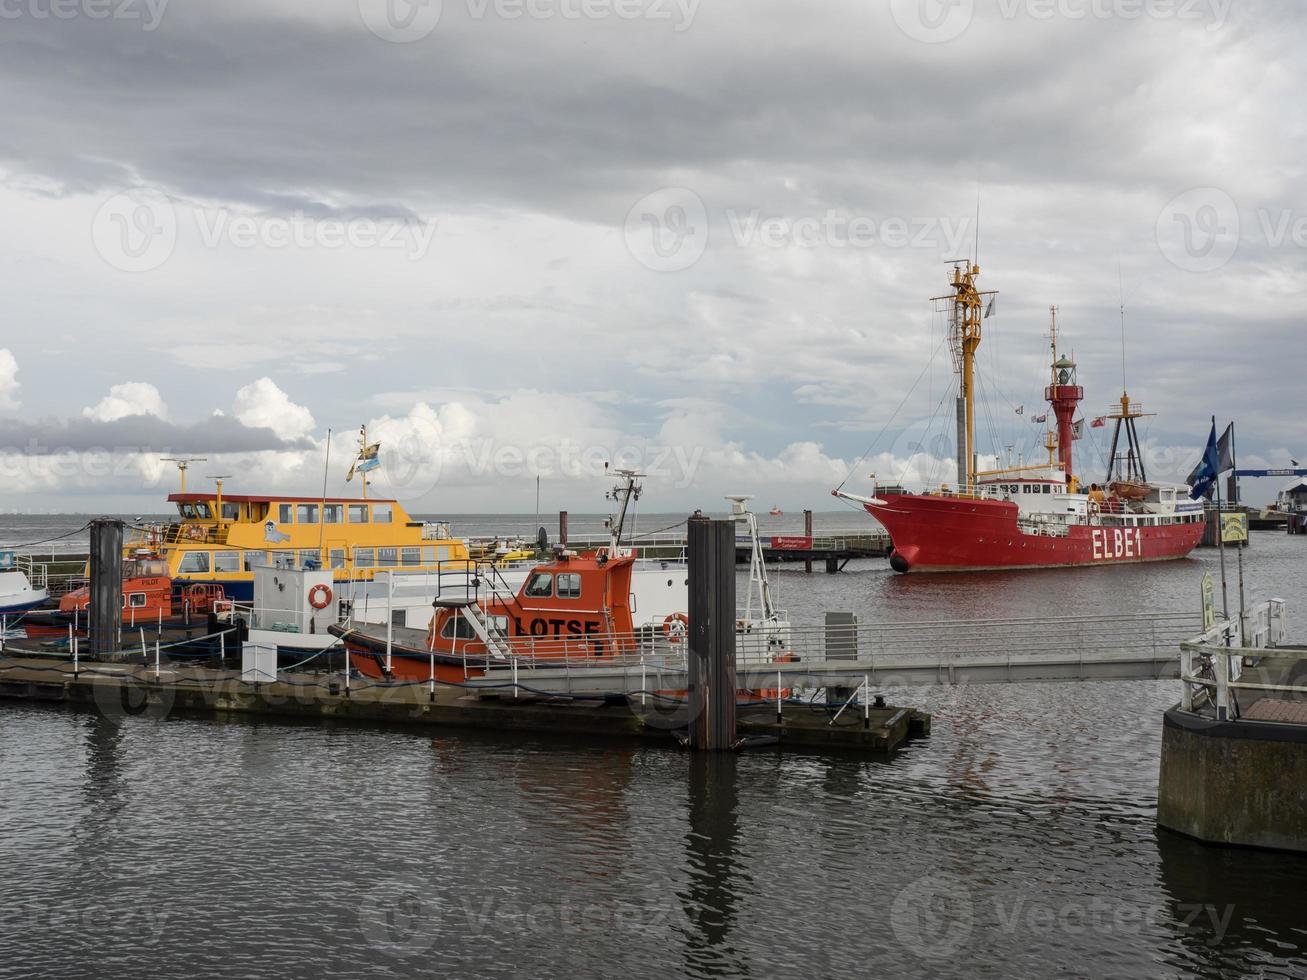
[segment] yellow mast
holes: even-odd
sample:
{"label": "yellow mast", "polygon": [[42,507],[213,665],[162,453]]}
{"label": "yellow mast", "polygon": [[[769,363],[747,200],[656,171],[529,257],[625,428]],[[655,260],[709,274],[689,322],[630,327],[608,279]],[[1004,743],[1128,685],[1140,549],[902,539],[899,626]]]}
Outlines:
{"label": "yellow mast", "polygon": [[982,339],[982,297],[995,295],[995,291],[979,292],[974,283],[980,273],[979,267],[966,259],[953,262],[952,295],[933,298],[935,302],[948,304],[951,351],[955,369],[960,374],[960,399],[963,407],[960,416],[958,458],[959,482],[964,489],[974,484],[977,472],[975,444],[975,355]]}
{"label": "yellow mast", "polygon": [[[366,425],[364,423],[360,430],[360,450],[359,454],[361,458],[367,447]],[[365,470],[361,472],[362,486],[362,498],[367,499],[368,482],[367,471]]]}

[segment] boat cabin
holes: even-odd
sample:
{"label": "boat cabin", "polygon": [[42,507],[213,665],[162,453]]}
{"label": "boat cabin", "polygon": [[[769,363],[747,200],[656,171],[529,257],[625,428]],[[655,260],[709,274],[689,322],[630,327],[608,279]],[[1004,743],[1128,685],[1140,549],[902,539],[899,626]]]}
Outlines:
{"label": "boat cabin", "polygon": [[448,524],[413,520],[398,500],[379,498],[289,497],[229,494],[219,491],[175,493],[167,499],[177,507],[177,520],[140,531],[128,545],[129,552],[141,547],[154,548],[166,561],[168,574],[178,580],[224,584],[234,598],[247,599],[253,589],[253,568],[264,566],[306,570],[331,569],[337,581],[370,580],[378,570],[433,570],[469,560],[466,543],[452,537]]}
{"label": "boat cabin", "polygon": [[609,558],[608,548],[582,554],[563,550],[556,559],[529,574],[515,595],[495,595],[480,602],[436,599],[436,611],[428,628],[428,649],[456,655],[495,653],[496,644],[505,643],[523,655],[601,657],[625,651],[634,641],[631,580],[635,557],[630,554]]}

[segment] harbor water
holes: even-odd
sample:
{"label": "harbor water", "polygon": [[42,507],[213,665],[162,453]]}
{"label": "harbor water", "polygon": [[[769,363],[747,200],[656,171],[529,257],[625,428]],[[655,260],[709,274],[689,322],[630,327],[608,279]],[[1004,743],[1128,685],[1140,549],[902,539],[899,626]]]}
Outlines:
{"label": "harbor water", "polygon": [[[649,744],[614,745],[547,737],[176,717],[120,720],[21,703],[0,703],[0,859],[4,868],[0,976],[530,976],[745,977],[850,975],[1307,977],[1306,857],[1207,848],[1155,828],[1160,712],[1179,698],[1176,681],[917,688],[891,696],[934,712],[934,733],[890,760],[759,751],[708,759]],[[958,577],[894,576],[883,561],[856,562],[836,577],[788,566],[779,574],[780,599],[796,622],[818,622],[826,609],[852,609],[866,622],[1198,609],[1199,581],[1218,555],[1206,550],[1168,565]],[[1301,538],[1263,531],[1245,554],[1248,598],[1285,597],[1291,635],[1301,642],[1307,602]],[[1231,603],[1237,603],[1234,554],[1227,552]]]}

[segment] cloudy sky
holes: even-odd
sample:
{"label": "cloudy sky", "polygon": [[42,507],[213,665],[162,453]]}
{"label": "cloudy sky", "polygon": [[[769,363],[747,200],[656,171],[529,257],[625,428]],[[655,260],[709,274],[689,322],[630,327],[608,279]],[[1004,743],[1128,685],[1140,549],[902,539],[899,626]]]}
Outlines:
{"label": "cloudy sky", "polygon": [[[978,253],[985,286],[1001,291],[997,314],[985,322],[980,451],[1031,455],[1040,430],[1029,422],[1046,376],[1048,306],[1059,305],[1064,343],[1078,358],[1087,418],[1103,414],[1122,389],[1120,306],[1125,299],[1128,391],[1157,416],[1145,420],[1155,477],[1184,478],[1215,415],[1239,423],[1241,463],[1282,465],[1306,451],[1301,390],[1307,214],[1303,96],[1306,11],[1290,0],[828,0],[224,0],[0,0],[0,470],[0,507],[12,510],[146,510],[176,483],[167,455],[210,456],[191,473],[230,473],[229,490],[319,491],[331,428],[330,488],[339,493],[361,422],[384,444],[380,485],[422,512],[530,511],[540,473],[544,509],[602,510],[604,459],[649,468],[652,510],[714,505],[722,492],[756,492],[767,506],[830,508],[829,489],[847,476],[947,480],[950,361],[929,298],[946,290],[947,260]],[[1077,445],[1088,477],[1101,476],[1102,431]]]}

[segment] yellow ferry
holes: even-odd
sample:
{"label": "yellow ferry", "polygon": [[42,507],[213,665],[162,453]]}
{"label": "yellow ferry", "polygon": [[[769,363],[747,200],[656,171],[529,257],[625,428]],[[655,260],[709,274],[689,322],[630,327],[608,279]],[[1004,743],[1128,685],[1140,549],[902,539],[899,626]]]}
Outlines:
{"label": "yellow ferry", "polygon": [[466,542],[452,537],[448,524],[413,520],[401,504],[394,499],[244,495],[223,495],[220,483],[214,492],[178,492],[167,498],[178,507],[179,521],[142,528],[126,544],[128,554],[144,548],[155,551],[167,562],[168,574],[179,583],[221,585],[228,598],[246,602],[253,599],[253,569],[260,565],[291,568],[331,568],[337,583],[371,580],[378,570],[418,571],[465,565],[470,559]]}

